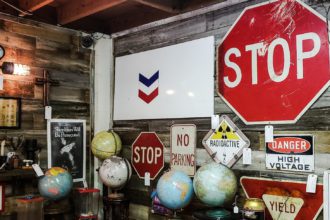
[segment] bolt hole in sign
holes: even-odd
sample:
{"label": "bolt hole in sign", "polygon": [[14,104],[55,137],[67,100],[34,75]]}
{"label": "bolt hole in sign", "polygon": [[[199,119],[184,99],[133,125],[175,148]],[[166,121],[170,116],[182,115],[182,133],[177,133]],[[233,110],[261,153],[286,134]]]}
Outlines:
{"label": "bolt hole in sign", "polygon": [[171,126],[171,159],[170,164],[171,162],[171,169],[179,170],[185,173],[190,176],[194,176],[196,169],[195,153],[196,145],[196,126],[193,124],[179,124]]}
{"label": "bolt hole in sign", "polygon": [[159,173],[163,169],[164,165],[164,146],[163,144],[155,132],[141,132],[132,145],[132,155],[131,162],[134,169],[137,173],[140,178],[144,179],[146,173],[150,173],[150,179],[153,180]]}
{"label": "bolt hole in sign", "polygon": [[279,1],[269,1],[246,8],[242,13],[222,40],[217,49],[218,93],[222,98],[246,124],[287,123],[295,123],[302,115],[328,87],[330,78],[328,37],[326,20],[309,6],[298,0],[283,0]]}

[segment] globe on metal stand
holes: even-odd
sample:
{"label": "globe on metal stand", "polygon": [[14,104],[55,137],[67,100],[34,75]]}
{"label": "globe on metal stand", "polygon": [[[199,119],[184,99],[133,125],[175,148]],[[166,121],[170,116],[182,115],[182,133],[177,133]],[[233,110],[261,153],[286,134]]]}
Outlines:
{"label": "globe on metal stand", "polygon": [[102,131],[97,133],[94,137],[92,141],[92,151],[95,157],[104,160],[99,170],[99,174],[101,181],[108,187],[113,191],[108,195],[103,198],[105,213],[105,219],[112,219],[119,220],[128,218],[128,214],[129,200],[125,198],[125,196],[117,191],[124,187],[131,177],[132,171],[131,167],[128,161],[125,159],[115,156],[120,153],[122,146],[121,140],[117,133],[111,130],[107,131]]}
{"label": "globe on metal stand", "polygon": [[128,211],[129,201],[122,193],[118,193],[118,190],[122,189],[127,183],[130,179],[132,174],[132,170],[130,165],[128,161],[124,158],[116,156],[112,156],[105,160],[104,160],[99,170],[99,175],[100,179],[103,183],[113,191],[107,195],[109,196],[104,197],[104,205],[106,213],[106,219],[114,219],[119,220],[128,218]]}
{"label": "globe on metal stand", "polygon": [[122,143],[120,138],[117,133],[111,130],[107,131],[101,131],[96,134],[93,139],[91,145],[92,145],[91,149],[94,156],[101,160],[105,160],[111,156],[116,155],[120,153],[122,147]]}
{"label": "globe on metal stand", "polygon": [[174,211],[173,217],[169,219],[181,219],[176,212],[181,209],[187,206],[190,202],[193,196],[193,186],[191,178],[188,175],[181,171],[172,170],[162,175],[158,181],[156,189],[158,197],[162,205]]}
{"label": "globe on metal stand", "polygon": [[70,202],[66,199],[70,193],[73,185],[72,175],[66,170],[60,167],[53,167],[45,172],[45,175],[40,177],[38,181],[38,186],[39,192],[41,196],[47,199],[45,202],[44,213],[46,218],[50,219],[56,216],[65,216],[69,214],[71,210]]}
{"label": "globe on metal stand", "polygon": [[232,219],[231,213],[224,209],[220,209],[215,207],[221,207],[230,202],[234,199],[237,189],[237,180],[235,175],[232,170],[224,165],[213,162],[211,162],[199,168],[196,173],[194,177],[193,184],[194,190],[197,197],[200,201],[209,206],[214,208],[209,210],[197,212],[194,213],[194,217],[197,219],[228,219]]}

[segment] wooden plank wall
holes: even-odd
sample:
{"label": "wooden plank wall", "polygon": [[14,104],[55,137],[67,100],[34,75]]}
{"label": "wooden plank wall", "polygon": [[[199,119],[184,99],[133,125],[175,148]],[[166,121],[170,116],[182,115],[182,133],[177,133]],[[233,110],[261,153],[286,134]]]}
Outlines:
{"label": "wooden plank wall", "polygon": [[[243,3],[183,20],[173,22],[165,25],[161,25],[137,32],[125,34],[114,39],[114,49],[115,57],[162,47],[209,36],[215,36],[215,47],[219,42],[245,7],[262,2],[262,0],[255,0]],[[169,155],[170,126],[174,124],[194,123],[197,127],[197,164],[200,165],[211,159],[203,147],[201,141],[210,129],[210,118],[195,118],[193,119],[144,120],[134,121],[114,121],[114,130],[118,132],[124,145],[124,156],[129,159],[131,154],[131,145],[140,132],[145,131],[155,131],[166,146],[166,160],[168,169]],[[296,124],[286,125],[275,125],[275,132],[306,133],[316,135],[316,172],[319,176],[319,182],[323,181],[321,175],[323,171],[330,168],[327,161],[330,156],[330,134],[329,130],[330,122],[330,104],[329,100],[330,92],[329,88],[322,96],[302,117]],[[264,139],[264,126],[260,125],[252,126],[245,125],[233,111],[215,94],[214,98],[216,114],[226,114],[232,119],[251,141],[251,147],[253,150],[253,165],[249,166],[243,166],[241,160],[233,167],[238,176],[245,175],[267,177],[278,179],[283,179],[306,180],[307,174],[296,174],[274,171],[266,171],[265,166]],[[150,194],[152,188],[156,186],[157,181],[153,181],[151,187],[145,187],[143,181],[139,180],[137,176],[133,175],[132,180],[126,189],[126,194],[131,198],[131,207],[130,211],[132,219],[154,219],[155,217],[149,213],[149,208],[151,203]],[[188,211],[200,206],[195,198],[193,202],[187,209]],[[324,15],[325,11],[322,5],[312,5],[315,9]],[[322,219],[322,213],[319,218]],[[156,219],[160,219],[159,215]]]}
{"label": "wooden plank wall", "polygon": [[50,86],[50,104],[53,110],[52,118],[66,118],[85,119],[87,122],[87,143],[89,143],[91,130],[90,125],[90,79],[91,61],[93,54],[91,50],[82,48],[80,44],[80,32],[35,22],[24,19],[20,19],[0,14],[0,44],[6,49],[6,55],[0,62],[9,61],[30,66],[31,72],[29,76],[4,75],[4,90],[0,90],[0,96],[9,97],[18,97],[22,98],[21,129],[0,129],[0,139],[16,137],[22,135],[26,138],[35,138],[42,149],[41,154],[41,166],[47,168],[46,121],[44,118],[43,95],[43,87],[35,85],[35,81],[36,77],[42,77],[44,69],[48,70],[52,79],[59,81],[59,86]]}

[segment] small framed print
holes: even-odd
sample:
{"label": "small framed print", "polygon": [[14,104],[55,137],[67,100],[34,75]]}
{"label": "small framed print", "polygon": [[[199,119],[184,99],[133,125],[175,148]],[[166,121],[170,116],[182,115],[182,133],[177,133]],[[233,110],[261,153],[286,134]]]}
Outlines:
{"label": "small framed print", "polygon": [[5,192],[4,185],[1,185],[0,183],[0,212],[3,212],[5,207]]}
{"label": "small framed print", "polygon": [[21,99],[19,98],[5,97],[0,97],[0,128],[8,129],[9,128],[17,129],[20,128],[21,116]]}
{"label": "small framed print", "polygon": [[71,174],[74,182],[84,181],[86,176],[86,120],[70,119],[52,119],[48,120],[47,127],[47,134],[48,156],[48,169],[55,166],[64,168],[68,170]]}

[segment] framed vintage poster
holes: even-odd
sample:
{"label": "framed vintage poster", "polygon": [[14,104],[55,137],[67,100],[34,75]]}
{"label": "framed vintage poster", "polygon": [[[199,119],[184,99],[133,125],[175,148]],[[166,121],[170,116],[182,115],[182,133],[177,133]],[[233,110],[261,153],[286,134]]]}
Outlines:
{"label": "framed vintage poster", "polygon": [[66,168],[71,174],[74,182],[84,181],[86,176],[86,120],[68,119],[52,119],[48,120],[47,127],[47,135],[48,157],[48,168],[57,166],[58,167]]}
{"label": "framed vintage poster", "polygon": [[4,185],[1,185],[0,183],[0,213],[4,211],[5,205],[5,192]]}
{"label": "framed vintage poster", "polygon": [[20,128],[21,105],[21,99],[19,98],[4,97],[0,97],[0,128],[7,128],[5,129],[12,128]]}

